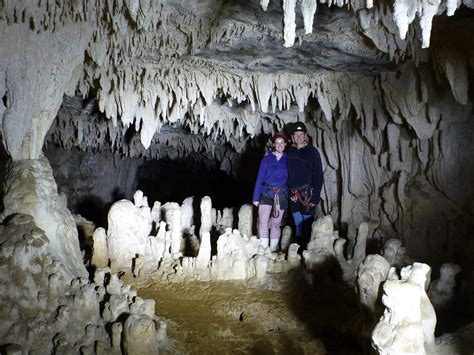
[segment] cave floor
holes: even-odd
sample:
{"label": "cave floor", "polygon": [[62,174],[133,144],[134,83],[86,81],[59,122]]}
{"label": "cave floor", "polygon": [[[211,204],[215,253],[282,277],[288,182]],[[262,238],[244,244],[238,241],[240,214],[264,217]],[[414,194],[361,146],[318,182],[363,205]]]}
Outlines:
{"label": "cave floor", "polygon": [[[346,299],[351,295],[343,291],[331,296],[326,292],[318,292],[314,286],[303,284],[293,279],[282,287],[275,289],[251,287],[242,282],[199,282],[165,283],[161,281],[148,281],[146,285],[131,281],[137,288],[139,297],[154,299],[156,303],[156,314],[166,320],[168,325],[167,332],[168,336],[177,342],[172,353],[201,354],[233,353],[248,354],[362,354],[360,347],[351,339],[351,334],[339,330],[353,328],[357,312]],[[300,286],[294,289],[295,282]]]}

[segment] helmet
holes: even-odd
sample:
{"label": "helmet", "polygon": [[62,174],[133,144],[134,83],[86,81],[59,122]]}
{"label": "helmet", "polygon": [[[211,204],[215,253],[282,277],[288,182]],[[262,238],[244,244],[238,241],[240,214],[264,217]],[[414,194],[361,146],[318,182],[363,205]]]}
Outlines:
{"label": "helmet", "polygon": [[301,131],[307,133],[307,129],[304,123],[302,122],[295,122],[293,125],[292,134],[298,131]]}

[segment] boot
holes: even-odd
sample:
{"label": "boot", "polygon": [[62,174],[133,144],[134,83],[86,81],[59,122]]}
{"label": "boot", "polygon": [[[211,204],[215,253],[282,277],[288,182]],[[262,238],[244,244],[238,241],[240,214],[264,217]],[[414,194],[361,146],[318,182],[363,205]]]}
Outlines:
{"label": "boot", "polygon": [[269,245],[269,238],[260,238],[260,242],[262,247],[267,248]]}
{"label": "boot", "polygon": [[272,252],[273,252],[277,251],[279,242],[279,239],[270,239],[270,248]]}

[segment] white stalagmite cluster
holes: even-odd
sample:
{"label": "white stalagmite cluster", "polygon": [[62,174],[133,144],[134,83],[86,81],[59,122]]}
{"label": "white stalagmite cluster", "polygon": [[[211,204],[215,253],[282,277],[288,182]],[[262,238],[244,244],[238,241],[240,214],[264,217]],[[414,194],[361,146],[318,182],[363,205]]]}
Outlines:
{"label": "white stalagmite cluster", "polygon": [[[15,214],[6,224],[2,225],[0,248],[1,263],[0,290],[2,297],[2,306],[0,312],[0,339],[8,352],[28,353],[32,352],[51,353],[116,354],[121,352],[121,343],[126,347],[128,342],[140,342],[143,348],[164,349],[167,345],[166,324],[154,315],[154,301],[144,300],[137,296],[136,291],[129,286],[124,285],[109,269],[96,269],[94,283],[90,283],[87,278],[78,277],[71,279],[70,274],[61,260],[52,253],[51,243],[44,231],[37,227],[31,215]],[[147,332],[140,330],[131,331],[141,325],[144,321],[147,325]],[[107,331],[109,326],[114,329],[111,335]]]}
{"label": "white stalagmite cluster", "polygon": [[[326,268],[330,267],[337,262],[341,270],[343,280],[349,284],[353,285],[356,279],[358,266],[362,263],[366,256],[365,252],[367,239],[369,234],[369,228],[366,222],[360,224],[359,227],[355,245],[352,250],[345,252],[344,247],[347,241],[346,239],[340,238],[338,232],[334,230],[334,224],[330,215],[319,219],[313,223],[311,238],[306,250],[302,253],[305,263],[306,269],[316,271],[322,268]],[[347,259],[345,255],[348,255]]]}
{"label": "white stalagmite cluster", "polygon": [[[336,266],[341,269],[347,285],[355,286],[363,309],[363,327],[360,331],[363,337],[372,338],[373,346],[382,354],[405,352],[412,348],[415,354],[437,353],[434,335],[436,315],[426,292],[430,284],[431,269],[428,265],[416,262],[411,265],[401,265],[402,261],[409,262],[401,244],[388,240],[384,248],[385,255],[365,255],[366,244],[369,228],[367,223],[362,223],[358,229],[357,242],[349,259],[343,258],[344,241],[333,228],[333,222],[330,215],[317,220],[313,223],[312,234],[307,250],[303,251],[302,256],[308,274],[323,275]],[[210,198],[204,197],[201,202],[202,229],[200,233],[200,245],[196,256],[184,256],[173,251],[173,224],[178,220],[173,211],[180,211],[180,206],[174,202],[164,204],[160,213],[155,210],[154,215],[164,215],[156,235],[147,238],[159,240],[165,246],[153,260],[144,258],[139,270],[134,270],[135,278],[156,277],[175,282],[195,280],[206,281],[230,280],[255,281],[257,285],[265,285],[272,273],[288,272],[301,267],[301,256],[297,254],[298,244],[290,245],[287,255],[280,253],[271,253],[268,248],[262,248],[256,236],[242,234],[239,230],[228,228],[218,236],[216,255],[211,254],[211,235],[220,230],[216,215],[223,215],[214,211]],[[442,269],[442,279],[431,284],[430,289],[434,299],[445,290],[449,293],[454,284],[453,274],[460,271],[458,266],[447,264]],[[128,239],[118,241],[111,238],[107,240],[109,251],[120,247],[127,251],[132,245],[136,250],[145,247],[145,256],[154,244]],[[240,212],[238,224],[247,229],[252,223],[248,214]],[[143,223],[136,218],[129,220],[127,228],[137,229],[140,222],[148,229],[151,218]],[[126,263],[115,261],[114,265],[128,265],[121,271],[129,271],[133,256],[131,252],[126,258]],[[115,204],[109,212],[109,222],[115,226],[114,218],[129,219],[113,214]],[[185,234],[178,228],[181,249],[185,242]],[[449,344],[445,342],[442,347],[456,346],[454,341]],[[136,191],[141,200],[147,200],[140,191]],[[130,209],[130,215],[134,214],[133,210],[141,207],[137,205]],[[383,287],[384,293],[383,299],[380,291]]]}
{"label": "white stalagmite cluster", "polygon": [[[188,214],[187,219],[192,220],[194,212],[186,207],[190,199],[186,199],[181,206],[176,203],[154,204],[153,211],[146,205],[139,203],[147,199],[140,190],[135,195],[135,204],[127,200],[118,201],[109,209],[108,220],[109,227],[106,232],[100,227],[94,233],[94,254],[91,261],[97,267],[111,264],[113,271],[133,272],[136,277],[158,273],[169,279],[232,280],[264,279],[267,271],[273,269],[278,262],[284,262],[276,254],[272,254],[269,249],[262,249],[256,237],[252,235],[252,206],[242,206],[246,213],[239,214],[239,223],[247,232],[242,234],[238,229],[232,231],[228,215],[232,209],[226,209],[222,212],[213,210],[211,198],[205,197],[201,200],[200,211],[201,218],[199,234],[200,240],[196,257],[181,256],[186,243],[194,243],[195,236],[188,233],[195,230],[194,224],[183,229],[181,225],[181,212],[185,206]],[[230,224],[217,239],[217,256],[211,256],[211,233],[222,231],[226,224]],[[163,216],[158,225],[157,218],[152,216]],[[153,229],[157,230],[156,235],[151,235]],[[102,245],[106,240],[106,248]],[[104,264],[104,259],[109,260]]]}

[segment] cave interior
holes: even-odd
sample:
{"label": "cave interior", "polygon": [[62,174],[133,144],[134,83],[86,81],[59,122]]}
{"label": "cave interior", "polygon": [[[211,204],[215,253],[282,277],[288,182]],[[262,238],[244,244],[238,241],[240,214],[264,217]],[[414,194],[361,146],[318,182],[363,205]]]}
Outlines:
{"label": "cave interior", "polygon": [[[260,0],[175,0],[11,1],[0,1],[0,107],[1,161],[0,290],[0,353],[8,353],[186,353],[201,352],[378,354],[471,354],[474,349],[474,238],[474,156],[473,93],[469,84],[474,81],[474,1],[386,0]],[[314,246],[300,257],[290,245],[276,255],[253,247],[257,234],[255,209],[249,208],[260,161],[270,146],[270,135],[281,130],[289,136],[294,122],[305,122],[312,145],[319,149],[324,167],[324,183],[313,232]],[[209,321],[217,335],[204,334],[199,324],[207,312],[217,316]],[[363,300],[362,283],[380,285],[372,301]],[[228,315],[233,322],[249,328],[231,328],[242,342],[228,340]],[[390,304],[390,297],[405,299],[418,304],[418,309]],[[110,241],[144,235],[143,246],[132,246],[137,241]],[[202,310],[193,303],[198,296],[212,300]],[[283,224],[289,234],[294,224],[288,214]],[[175,229],[178,209],[181,215],[181,235]],[[149,238],[167,240],[163,250]],[[379,340],[386,326],[391,340]],[[387,257],[395,244],[397,257]],[[282,318],[272,314],[272,301]],[[408,287],[425,282],[416,292]],[[188,336],[180,336],[177,321]],[[182,218],[190,213],[186,229]],[[408,318],[412,328],[401,327]],[[246,252],[230,253],[237,246]],[[119,260],[133,254],[134,260]]]}

